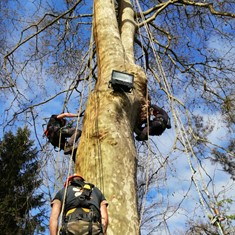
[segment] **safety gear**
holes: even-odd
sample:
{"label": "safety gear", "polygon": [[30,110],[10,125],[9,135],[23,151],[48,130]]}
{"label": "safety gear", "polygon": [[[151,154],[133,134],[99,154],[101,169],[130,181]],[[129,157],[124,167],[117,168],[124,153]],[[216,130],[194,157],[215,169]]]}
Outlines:
{"label": "safety gear", "polygon": [[67,211],[67,212],[63,219],[63,223],[62,227],[64,228],[65,235],[68,228],[69,223],[73,221],[77,221],[81,220],[82,221],[86,221],[88,226],[87,228],[88,232],[89,235],[90,235],[94,234],[92,233],[93,229],[92,228],[94,224],[98,225],[100,232],[102,232],[102,226],[100,213],[98,209],[93,205],[89,205],[88,208],[79,207],[77,208],[73,208]]}
{"label": "safety gear", "polygon": [[[71,185],[80,187],[82,191],[81,195],[76,197],[75,197],[74,201],[76,206],[78,207],[65,206],[65,209],[63,219],[63,224],[64,232],[68,231],[68,226],[71,221],[81,220],[82,221],[86,221],[88,226],[88,235],[92,235],[92,229],[93,223],[96,223],[102,232],[101,221],[100,208],[97,208],[91,201],[91,194],[94,187],[94,185],[89,183],[85,182],[83,178],[80,174],[75,174],[69,177],[68,176],[67,182],[71,182]],[[79,177],[79,179],[74,179],[75,177]]]}
{"label": "safety gear", "polygon": [[[89,207],[93,204],[91,198],[91,194],[95,185],[88,183],[84,181],[82,183],[81,180],[79,185],[70,185],[69,188],[69,190],[71,186],[77,193],[78,191],[80,195],[75,196],[75,197],[72,201],[72,203],[67,203],[64,210],[65,214],[71,209],[79,207],[84,208],[91,208]],[[97,208],[99,211],[99,205],[95,205]],[[71,180],[70,182],[72,182]]]}
{"label": "safety gear", "polygon": [[166,126],[167,129],[171,129],[171,122],[170,118],[168,118]]}
{"label": "safety gear", "polygon": [[[170,119],[166,111],[156,105],[151,105],[149,114],[149,123],[147,123],[147,119],[145,123],[141,123],[136,127],[135,128],[135,133],[138,135],[134,138],[138,141],[143,141],[148,140],[148,135],[153,136],[159,136],[164,132],[166,128],[169,129],[171,128],[171,124]],[[145,124],[145,125],[143,128],[142,125]]]}
{"label": "safety gear", "polygon": [[79,177],[83,180],[81,181],[85,181],[85,180],[80,174],[76,173],[68,177],[65,183],[64,182],[64,187],[66,187],[71,180],[76,177]]}
{"label": "safety gear", "polygon": [[80,178],[75,177],[77,178],[73,178],[70,180],[70,184],[76,186],[81,187],[79,188],[83,188],[84,184],[84,180],[83,180]]}
{"label": "safety gear", "polygon": [[80,219],[85,221],[100,222],[100,214],[99,212],[94,205],[91,205],[90,208],[73,208],[71,209],[67,212],[65,217],[65,221],[69,221],[75,219]]}
{"label": "safety gear", "polygon": [[57,115],[52,115],[49,120],[47,126],[47,128],[44,132],[45,136],[47,137],[49,142],[54,146],[54,148],[58,147],[60,149],[58,150],[63,150],[66,142],[66,138],[60,133],[61,128],[65,126],[66,122],[66,120],[64,119],[59,119],[58,120]]}
{"label": "safety gear", "polygon": [[84,235],[82,234],[93,235],[103,235],[103,227],[101,223],[92,221],[92,222],[81,219],[78,219],[77,217],[72,220],[70,220],[66,223],[65,221],[62,226],[62,231],[61,235],[75,234]]}
{"label": "safety gear", "polygon": [[138,135],[134,138],[138,141],[143,141],[148,140],[148,135],[146,134],[141,133],[141,134]]}
{"label": "safety gear", "polygon": [[76,150],[78,146],[78,142],[77,142],[73,145],[74,144],[71,145],[67,142],[64,147],[64,154],[67,155],[71,154],[74,149],[74,153],[76,153]]}

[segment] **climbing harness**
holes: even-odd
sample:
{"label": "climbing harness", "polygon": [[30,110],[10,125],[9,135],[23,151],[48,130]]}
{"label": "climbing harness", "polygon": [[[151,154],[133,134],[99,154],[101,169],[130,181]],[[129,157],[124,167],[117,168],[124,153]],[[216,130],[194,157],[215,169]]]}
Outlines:
{"label": "climbing harness", "polygon": [[44,133],[48,140],[54,147],[54,149],[59,148],[59,151],[64,149],[65,144],[66,142],[66,138],[62,136],[61,135],[60,131],[61,133],[62,128],[66,128],[68,126],[64,126],[67,124],[66,123],[65,119],[59,119],[58,120],[57,115],[51,115],[51,116],[48,122],[46,130],[45,129]]}
{"label": "climbing harness", "polygon": [[[90,200],[92,191],[93,191],[94,185],[89,183],[85,182],[82,176],[78,174],[74,174],[67,179],[65,183],[65,188],[67,189],[69,181],[71,185],[70,187],[74,187],[81,191],[80,195],[73,199],[73,205],[65,205],[65,208],[63,212],[63,216],[62,227],[61,231],[63,231],[62,233],[66,234],[67,226],[68,228],[68,223],[72,221],[80,220],[88,222],[88,235],[92,235],[92,227],[93,223],[95,223],[99,224],[100,228],[101,229],[102,229],[101,222],[101,218],[100,214],[99,205],[97,205]],[[78,177],[82,179],[82,182],[81,180],[77,180],[74,178]],[[77,207],[73,206],[77,205]]]}

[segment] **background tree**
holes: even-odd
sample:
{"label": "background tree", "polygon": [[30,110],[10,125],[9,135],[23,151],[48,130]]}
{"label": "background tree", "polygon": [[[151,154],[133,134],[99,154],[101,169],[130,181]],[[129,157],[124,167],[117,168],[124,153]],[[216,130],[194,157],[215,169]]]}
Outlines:
{"label": "background tree", "polygon": [[[235,167],[234,156],[231,154],[226,154],[226,152],[222,151],[218,151],[214,150],[213,153],[212,163],[213,162],[220,162],[220,163],[223,167],[224,170],[230,174],[232,179],[234,180],[235,178]],[[234,141],[232,140],[227,148],[233,152],[235,148],[234,145]]]}
{"label": "background tree", "polygon": [[[188,1],[184,0],[164,1],[135,1],[121,0],[117,1],[95,0],[93,9],[93,2],[79,1],[40,1],[39,5],[32,1],[23,6],[18,5],[7,7],[15,13],[10,15],[12,19],[4,18],[7,22],[9,31],[5,56],[6,77],[3,81],[5,87],[14,86],[8,89],[2,89],[1,98],[5,101],[2,116],[3,131],[19,121],[30,122],[40,146],[44,144],[40,135],[41,131],[42,117],[50,117],[50,110],[58,112],[65,111],[86,110],[83,122],[83,134],[80,140],[76,169],[82,172],[85,178],[94,182],[104,191],[110,203],[110,224],[109,233],[132,234],[138,233],[138,218],[139,214],[142,232],[163,234],[173,230],[171,220],[185,214],[186,218],[194,212],[205,214],[204,209],[209,210],[216,194],[221,188],[215,190],[217,165],[213,166],[214,172],[209,166],[211,157],[215,151],[231,157],[228,162],[234,162],[233,148],[227,148],[232,140],[234,129],[232,93],[234,93],[234,20],[234,1]],[[152,101],[163,107],[171,114],[174,130],[158,138],[154,137],[147,143],[133,143],[133,131],[141,104],[147,97],[147,89]],[[60,186],[71,167],[67,159],[57,155],[48,157],[50,149],[44,149],[44,179],[48,185],[54,180],[53,189],[49,187],[48,198],[54,197],[52,191]],[[135,74],[135,88],[132,94],[114,93],[107,87],[113,69],[129,72]],[[139,201],[137,210],[136,206],[135,178],[136,166],[138,166],[137,178]],[[50,170],[55,166],[55,174]],[[13,38],[19,38],[17,44]],[[192,204],[188,207],[189,198]]]}
{"label": "background tree", "polygon": [[[232,199],[228,199],[227,200],[226,195],[223,191],[224,195],[224,199],[218,202],[217,203],[216,208],[214,208],[215,212],[216,212],[214,217],[209,219],[211,219],[211,224],[205,223],[203,218],[202,217],[195,214],[195,218],[193,220],[189,220],[187,224],[187,230],[179,234],[205,234],[214,235],[218,234],[218,231],[223,234],[233,234],[234,228],[233,230],[233,226],[231,222],[235,215],[229,213],[231,212],[230,208],[229,208],[232,202]],[[219,211],[223,211],[222,215]],[[226,218],[230,218],[228,219],[226,221]]]}
{"label": "background tree", "polygon": [[26,127],[22,129],[18,128],[16,136],[11,132],[6,133],[0,143],[0,165],[1,169],[0,176],[0,207],[1,211],[0,222],[1,234],[35,234],[35,232],[39,234],[44,231],[43,225],[44,211],[40,208],[44,204],[43,197],[43,193],[39,193],[38,190],[41,185],[42,180],[37,177],[40,169],[40,165],[37,158],[38,151],[33,145],[33,141],[29,139],[30,135],[30,130]]}

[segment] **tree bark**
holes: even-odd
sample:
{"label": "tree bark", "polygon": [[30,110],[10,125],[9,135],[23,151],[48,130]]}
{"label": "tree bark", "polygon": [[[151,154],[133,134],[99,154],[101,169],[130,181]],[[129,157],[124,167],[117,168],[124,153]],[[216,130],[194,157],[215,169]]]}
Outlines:
{"label": "tree bark", "polygon": [[[101,189],[109,203],[109,222],[108,235],[139,234],[139,220],[137,211],[136,174],[136,153],[135,144],[133,138],[133,131],[137,120],[141,102],[146,94],[146,77],[142,69],[134,63],[133,43],[135,30],[132,7],[129,1],[119,1],[121,5],[121,11],[124,15],[121,19],[121,24],[119,29],[114,7],[110,0],[94,0],[94,36],[96,44],[98,67],[98,79],[94,90],[89,96],[83,123],[83,130],[77,153],[75,170],[83,175],[86,180],[92,182]],[[117,70],[134,74],[134,88],[131,93],[115,92],[108,86],[111,76],[112,70]]]}

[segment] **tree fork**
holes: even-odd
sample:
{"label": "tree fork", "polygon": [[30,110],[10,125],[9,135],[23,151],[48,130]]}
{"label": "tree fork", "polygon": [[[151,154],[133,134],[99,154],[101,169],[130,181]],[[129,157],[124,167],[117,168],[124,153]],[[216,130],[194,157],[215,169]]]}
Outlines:
{"label": "tree fork", "polygon": [[[82,174],[87,181],[94,182],[104,193],[109,203],[109,221],[108,235],[139,234],[139,219],[137,209],[136,176],[136,151],[133,137],[133,133],[141,103],[146,96],[146,86],[147,80],[142,68],[133,63],[133,53],[130,49],[134,39],[134,32],[132,29],[132,35],[126,34],[120,35],[121,31],[118,27],[114,6],[109,0],[94,0],[94,36],[97,50],[98,76],[97,82],[94,90],[89,96],[84,118],[83,123],[83,131],[80,140],[77,153],[75,170]],[[132,93],[114,92],[108,85],[111,78],[112,69],[134,74],[134,88]],[[133,14],[126,14],[125,21],[121,25],[123,32],[134,25],[128,21],[128,15],[133,22]],[[123,12],[127,12],[131,12],[130,4],[121,4],[128,7],[128,11],[123,6]],[[125,22],[130,25],[125,27]],[[124,39],[128,36],[128,40]]]}

